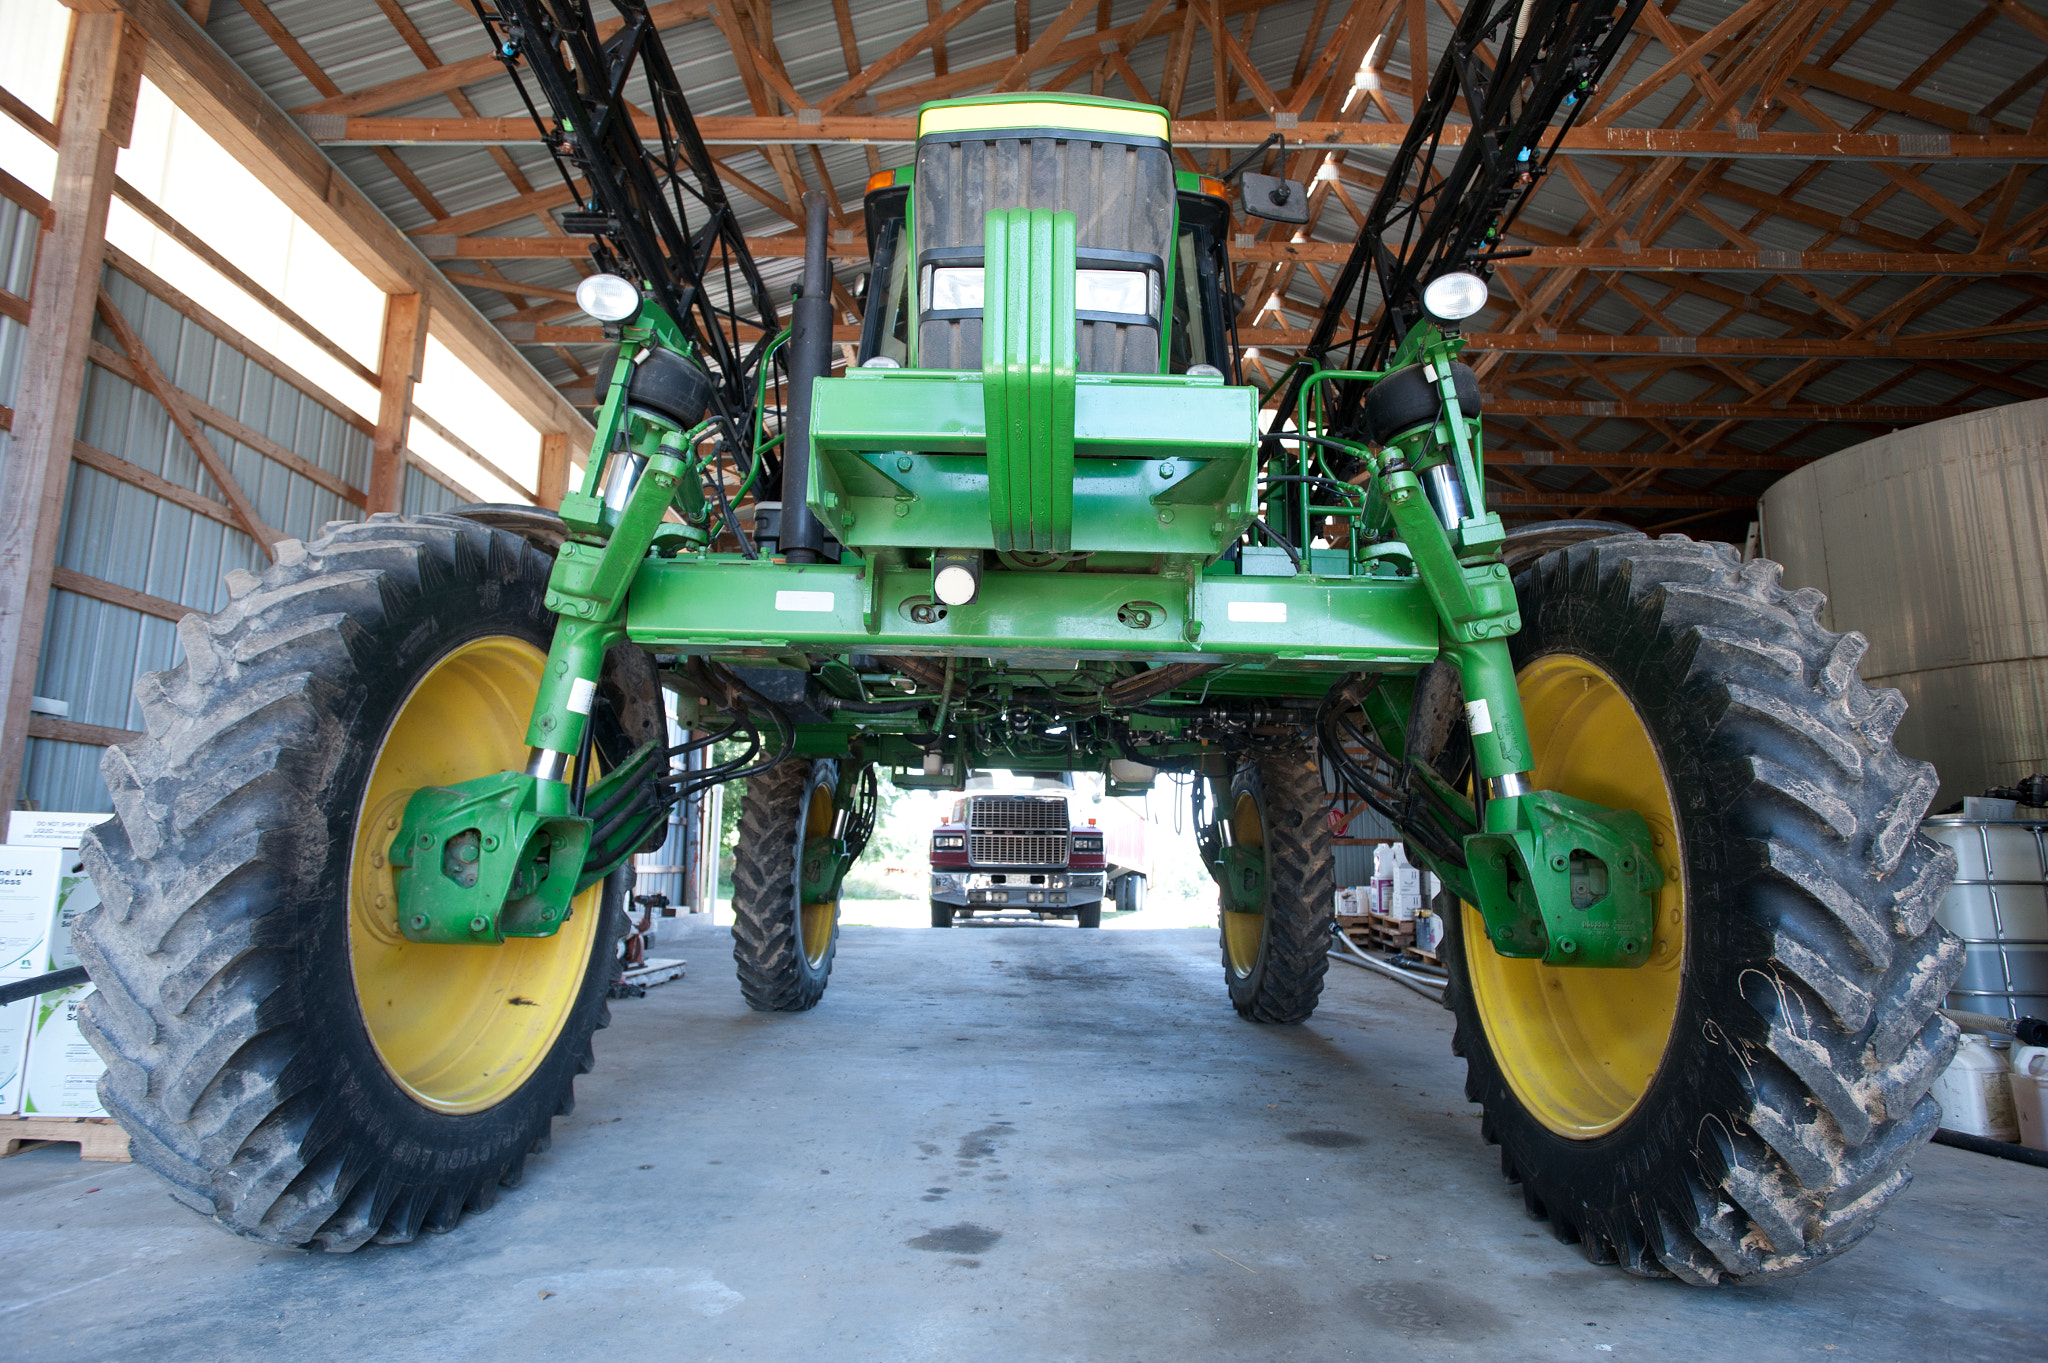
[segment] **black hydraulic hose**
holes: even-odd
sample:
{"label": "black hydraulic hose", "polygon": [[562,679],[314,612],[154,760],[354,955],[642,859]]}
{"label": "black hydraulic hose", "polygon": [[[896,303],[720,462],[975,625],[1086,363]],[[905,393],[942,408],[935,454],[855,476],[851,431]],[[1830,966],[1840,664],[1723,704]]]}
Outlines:
{"label": "black hydraulic hose", "polygon": [[592,753],[595,724],[595,716],[586,716],[584,731],[580,739],[572,781],[570,800],[571,809],[579,816],[583,815]]}
{"label": "black hydraulic hose", "polygon": [[826,710],[843,711],[854,714],[886,715],[909,712],[937,704],[939,697],[909,698],[877,702],[857,701],[827,696],[822,704]]}
{"label": "black hydraulic hose", "polygon": [[12,982],[0,987],[0,1007],[20,1000],[34,997],[43,993],[89,983],[89,974],[85,967],[77,966]]}
{"label": "black hydraulic hose", "polygon": [[[758,550],[741,526],[726,494],[722,476],[722,458],[727,442],[722,437],[713,464],[711,484],[723,524],[734,536],[745,559],[754,560],[759,558]],[[721,417],[721,424],[731,430],[731,422]]]}
{"label": "black hydraulic hose", "polygon": [[1957,1131],[1947,1128],[1938,1128],[1932,1138],[1932,1142],[2048,1169],[2048,1151]]}
{"label": "black hydraulic hose", "polygon": [[1251,522],[1260,528],[1273,543],[1284,550],[1297,571],[1302,567],[1302,561],[1300,555],[1289,541],[1279,535],[1263,520],[1254,515]]}
{"label": "black hydraulic hose", "polygon": [[1356,445],[1326,437],[1314,436],[1302,432],[1274,430],[1262,433],[1261,440],[1289,440],[1326,447],[1336,451],[1349,458],[1358,458]]}

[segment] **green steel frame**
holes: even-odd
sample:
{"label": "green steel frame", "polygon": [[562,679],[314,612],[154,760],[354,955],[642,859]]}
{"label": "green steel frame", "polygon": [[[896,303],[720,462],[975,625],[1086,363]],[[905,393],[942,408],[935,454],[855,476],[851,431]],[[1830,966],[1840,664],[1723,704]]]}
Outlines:
{"label": "green steel frame", "polygon": [[[790,721],[793,752],[900,769],[903,783],[958,786],[974,767],[1101,770],[1129,783],[1131,754],[1227,785],[1234,753],[1215,725],[1248,716],[1305,733],[1323,693],[1361,672],[1398,681],[1443,658],[1456,666],[1467,702],[1490,721],[1472,725],[1473,772],[1484,793],[1438,791],[1456,856],[1415,848],[1457,894],[1482,908],[1497,950],[1587,967],[1640,965],[1657,871],[1642,818],[1528,788],[1532,758],[1506,641],[1521,627],[1497,516],[1486,510],[1480,420],[1460,407],[1452,368],[1464,341],[1426,322],[1410,329],[1387,372],[1309,374],[1293,448],[1260,464],[1259,390],[1216,377],[1075,372],[1075,215],[1021,207],[987,214],[983,361],[980,371],[932,371],[909,367],[859,368],[814,382],[807,503],[842,548],[838,562],[803,563],[712,551],[715,431],[688,429],[628,401],[635,358],[648,348],[692,353],[677,325],[650,300],[618,328],[619,354],[581,486],[561,507],[566,531],[546,599],[560,621],[527,737],[535,756],[527,770],[414,797],[394,848],[459,848],[413,859],[400,885],[400,930],[421,940],[487,940],[554,929],[573,890],[632,851],[611,836],[577,878],[549,875],[533,844],[567,845],[583,815],[560,793],[582,750],[606,649],[629,640],[673,668],[693,661],[788,677],[803,696]],[[1436,417],[1376,449],[1331,435],[1320,403],[1327,379],[1371,380],[1419,364],[1441,398]],[[966,550],[988,561],[972,601],[948,606],[934,595],[933,554]],[[1344,549],[1256,543],[1283,502],[1289,526],[1349,521]],[[1381,745],[1399,757],[1406,715],[1386,686],[1365,709]],[[686,686],[686,721],[709,726],[730,715]],[[1608,892],[1591,904],[1571,899],[1593,861]],[[465,841],[483,807],[496,812],[487,843]],[[1333,449],[1366,476],[1340,479]],[[1066,105],[1129,107],[1068,96]]]}

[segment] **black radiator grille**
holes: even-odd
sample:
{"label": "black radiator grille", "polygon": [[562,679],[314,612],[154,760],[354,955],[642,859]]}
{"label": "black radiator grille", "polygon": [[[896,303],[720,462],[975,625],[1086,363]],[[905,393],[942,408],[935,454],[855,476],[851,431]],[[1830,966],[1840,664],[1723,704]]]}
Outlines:
{"label": "black radiator grille", "polygon": [[[1119,139],[1093,141],[1082,131],[1032,129],[1019,135],[923,140],[918,151],[914,200],[916,249],[981,247],[987,211],[1023,207],[1075,212],[1078,250],[1137,253],[1165,261],[1169,254],[1175,194],[1171,157],[1164,144],[1134,145]],[[1157,328],[1085,319],[1078,326],[1076,365],[1078,372],[1158,374],[1161,342]],[[981,369],[981,318],[924,319],[919,328],[919,367],[935,369]]]}

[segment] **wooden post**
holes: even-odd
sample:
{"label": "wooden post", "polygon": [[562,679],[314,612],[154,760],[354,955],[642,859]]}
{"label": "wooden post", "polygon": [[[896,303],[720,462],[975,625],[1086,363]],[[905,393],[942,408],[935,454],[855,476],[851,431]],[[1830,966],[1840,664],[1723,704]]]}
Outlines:
{"label": "wooden post", "polygon": [[569,448],[571,438],[567,433],[552,432],[541,435],[538,472],[536,483],[537,502],[548,509],[558,509],[567,490],[570,472]]}
{"label": "wooden post", "polygon": [[368,490],[367,511],[373,512],[402,510],[407,446],[414,383],[419,379],[426,336],[426,308],[419,293],[389,295],[379,360],[380,398]]}
{"label": "wooden post", "polygon": [[118,151],[130,138],[146,43],[119,13],[74,13],[66,58],[49,229],[41,234],[9,454],[0,475],[0,677],[5,679],[4,711],[0,711],[0,806],[11,808],[20,793],[30,701],[47,610],[95,304],[99,295],[106,223]]}

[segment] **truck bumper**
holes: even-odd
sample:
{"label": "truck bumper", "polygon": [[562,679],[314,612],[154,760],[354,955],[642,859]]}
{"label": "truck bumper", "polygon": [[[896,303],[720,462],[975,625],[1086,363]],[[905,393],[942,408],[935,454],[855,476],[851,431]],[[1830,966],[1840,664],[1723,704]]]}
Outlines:
{"label": "truck bumper", "polygon": [[1105,873],[1101,872],[933,872],[930,876],[930,897],[935,901],[965,908],[986,908],[1045,912],[1068,909],[1100,900],[1104,895]]}

